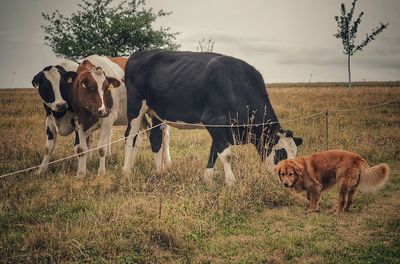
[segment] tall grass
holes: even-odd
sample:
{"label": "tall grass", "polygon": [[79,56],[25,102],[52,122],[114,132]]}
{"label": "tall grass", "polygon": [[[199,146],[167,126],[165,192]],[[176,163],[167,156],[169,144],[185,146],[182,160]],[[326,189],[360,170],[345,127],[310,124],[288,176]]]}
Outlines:
{"label": "tall grass", "polygon": [[[335,204],[335,192],[323,197],[320,214],[306,215],[304,205],[292,200],[275,176],[268,173],[261,163],[254,147],[250,145],[233,147],[233,170],[238,182],[232,187],[225,187],[223,167],[217,161],[215,183],[212,187],[204,184],[201,178],[207,161],[211,140],[205,130],[182,131],[171,129],[171,145],[172,167],[162,175],[156,175],[148,140],[144,144],[133,169],[133,176],[127,179],[121,176],[123,157],[123,143],[112,146],[113,156],[107,160],[107,176],[96,177],[98,161],[96,152],[88,165],[90,173],[83,181],[74,178],[77,167],[75,159],[53,165],[47,174],[37,176],[32,172],[0,180],[0,261],[6,263],[31,262],[92,262],[147,263],[182,262],[190,263],[263,262],[278,263],[293,262],[316,263],[342,259],[343,255],[350,258],[362,259],[367,252],[360,250],[363,246],[379,245],[375,250],[387,252],[378,261],[387,260],[399,249],[396,240],[400,231],[396,224],[400,212],[398,162],[400,158],[400,101],[375,109],[351,113],[339,113],[329,116],[329,147],[356,151],[373,163],[388,162],[393,171],[391,181],[381,193],[356,197],[354,211],[342,218],[329,214],[328,210]],[[45,114],[36,90],[1,90],[0,95],[0,174],[39,164],[44,152],[45,133],[44,126]],[[400,89],[382,87],[355,89],[349,94],[345,89],[320,87],[302,88],[283,87],[269,90],[271,100],[280,120],[331,109],[352,108],[376,104],[400,96]],[[326,149],[325,115],[305,120],[281,124],[303,138],[305,143],[299,148],[299,156]],[[73,136],[58,139],[54,159],[73,154]],[[123,128],[115,128],[112,139],[123,137]]]}

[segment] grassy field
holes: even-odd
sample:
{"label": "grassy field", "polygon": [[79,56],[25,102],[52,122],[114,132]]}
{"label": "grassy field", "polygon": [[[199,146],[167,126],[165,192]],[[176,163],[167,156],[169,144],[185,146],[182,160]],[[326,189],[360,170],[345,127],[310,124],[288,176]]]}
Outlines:
{"label": "grassy field", "polygon": [[[161,177],[155,175],[153,160],[147,139],[135,164],[133,177],[122,180],[123,144],[113,145],[113,155],[107,162],[108,174],[104,177],[96,177],[98,161],[96,152],[88,163],[89,175],[83,180],[74,179],[78,162],[74,159],[51,166],[48,173],[37,177],[32,171],[0,180],[0,263],[48,263],[53,262],[84,263],[400,263],[400,100],[381,107],[363,111],[333,114],[329,116],[329,148],[341,148],[360,153],[372,163],[387,162],[392,169],[391,178],[383,190],[373,194],[356,194],[353,211],[340,217],[330,212],[338,200],[335,190],[323,195],[320,213],[306,214],[307,205],[291,199],[276,177],[267,173],[261,164],[252,146],[233,146],[233,170],[238,180],[236,185],[229,188],[224,185],[222,165],[218,162],[214,187],[205,185],[201,179],[207,160],[210,143],[210,138],[204,130],[182,131],[171,129],[171,154],[174,166]],[[0,174],[39,164],[45,151],[44,111],[36,90],[0,90]],[[350,93],[343,88],[316,86],[305,88],[281,85],[269,90],[270,98],[280,120],[332,109],[341,109],[367,106],[400,97],[400,87],[357,87]],[[282,124],[284,128],[293,130],[295,134],[303,137],[304,143],[299,149],[299,156],[326,149],[325,115]],[[54,159],[73,154],[73,136],[58,139]],[[123,127],[113,131],[113,140],[123,136]]]}

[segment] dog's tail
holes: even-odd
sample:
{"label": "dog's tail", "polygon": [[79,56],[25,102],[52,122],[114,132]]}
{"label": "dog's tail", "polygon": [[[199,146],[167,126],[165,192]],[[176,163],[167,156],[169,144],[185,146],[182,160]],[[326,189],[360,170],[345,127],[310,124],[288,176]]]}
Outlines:
{"label": "dog's tail", "polygon": [[386,182],[389,178],[389,174],[390,170],[387,164],[383,163],[380,164],[375,166],[370,166],[364,159],[361,165],[360,182],[358,188],[358,190],[365,192],[372,192],[376,191],[380,189],[384,186]]}

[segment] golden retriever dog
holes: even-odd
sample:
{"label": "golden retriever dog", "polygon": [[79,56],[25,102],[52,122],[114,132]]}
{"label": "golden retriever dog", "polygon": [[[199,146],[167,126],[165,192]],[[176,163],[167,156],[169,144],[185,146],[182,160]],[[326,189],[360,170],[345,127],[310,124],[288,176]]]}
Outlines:
{"label": "golden retriever dog", "polygon": [[389,167],[383,163],[376,166],[370,166],[367,161],[358,154],[342,150],[332,150],[315,153],[311,155],[280,161],[275,168],[275,170],[284,186],[293,190],[297,193],[306,191],[308,200],[311,202],[307,212],[312,212],[317,211],[322,192],[327,190],[337,184],[339,195],[339,202],[337,211],[338,215],[350,209],[356,189],[365,192],[375,191],[383,187],[389,177]]}

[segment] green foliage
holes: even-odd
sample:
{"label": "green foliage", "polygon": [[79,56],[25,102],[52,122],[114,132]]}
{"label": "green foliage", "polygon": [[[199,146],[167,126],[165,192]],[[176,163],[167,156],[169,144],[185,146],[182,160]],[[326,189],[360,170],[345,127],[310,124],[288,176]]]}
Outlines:
{"label": "green foliage", "polygon": [[343,48],[343,54],[353,56],[355,52],[360,51],[375,39],[377,35],[383,31],[388,25],[388,23],[384,24],[382,23],[374,29],[372,31],[370,34],[367,33],[365,38],[360,44],[356,45],[355,42],[357,36],[358,28],[361,22],[364,12],[361,12],[355,20],[353,21],[354,12],[356,4],[358,0],[353,0],[351,10],[346,14],[346,7],[342,2],[341,7],[341,15],[335,17],[338,27],[338,31],[334,36],[337,38],[342,40]]}
{"label": "green foliage", "polygon": [[161,28],[157,30],[153,28],[152,24],[160,17],[168,16],[172,13],[161,10],[156,12],[151,8],[145,9],[145,0],[124,0],[117,5],[113,4],[114,0],[82,0],[76,13],[73,13],[70,17],[66,17],[57,10],[50,14],[41,13],[48,25],[41,25],[45,33],[45,43],[53,49],[57,56],[77,60],[93,54],[112,56],[127,56],[136,51],[146,49],[162,48],[175,50],[180,46],[175,41],[178,33],[171,32],[170,28]]}

